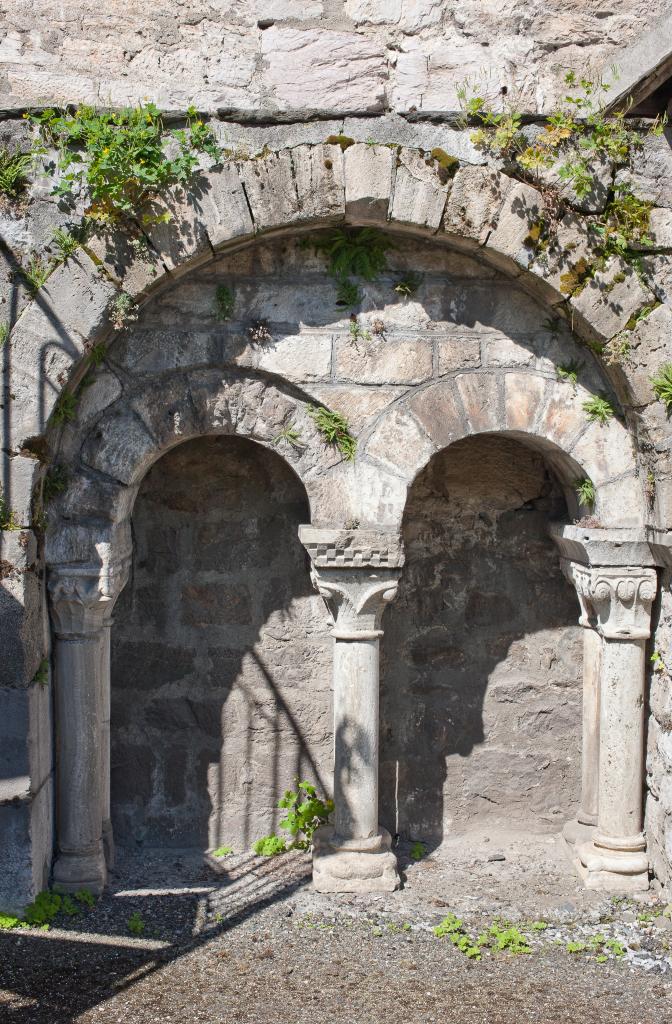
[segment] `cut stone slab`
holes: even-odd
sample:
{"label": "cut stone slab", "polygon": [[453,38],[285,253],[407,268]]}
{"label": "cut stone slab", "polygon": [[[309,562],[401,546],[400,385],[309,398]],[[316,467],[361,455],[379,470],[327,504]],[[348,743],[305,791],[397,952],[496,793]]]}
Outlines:
{"label": "cut stone slab", "polygon": [[483,167],[467,166],[459,169],[453,180],[445,211],[443,227],[446,233],[456,236],[457,240],[467,239],[478,245],[484,245],[495,225],[506,194],[513,184],[513,180],[499,172]]}
{"label": "cut stone slab", "polygon": [[347,148],[344,154],[345,186],[345,207],[346,219],[355,223],[381,223],[386,221],[389,205],[396,159],[393,149],[387,146],[372,146],[365,144],[355,144]]}
{"label": "cut stone slab", "polygon": [[641,283],[638,277],[624,261],[617,257],[612,257],[603,270],[598,270],[593,277],[587,281],[578,295],[572,295],[569,301],[576,317],[581,319],[585,328],[602,340],[608,340],[624,328],[631,316],[647,305],[653,304],[653,296]]}
{"label": "cut stone slab", "polygon": [[434,162],[428,163],[416,151],[402,150],[398,157],[393,196],[391,200],[389,218],[396,223],[412,225],[437,231],[440,225],[449,189],[448,185],[442,184]]}

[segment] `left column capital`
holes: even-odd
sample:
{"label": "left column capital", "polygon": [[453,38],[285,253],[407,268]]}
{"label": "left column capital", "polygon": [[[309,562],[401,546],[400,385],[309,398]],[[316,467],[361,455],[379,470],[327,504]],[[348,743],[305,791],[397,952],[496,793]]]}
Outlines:
{"label": "left column capital", "polygon": [[374,639],[382,635],[381,624],[383,611],[396,595],[399,578],[404,561],[403,548],[399,535],[368,530],[327,529],[302,526],[299,530],[299,536],[311,559],[313,584],[325,601],[335,623],[334,637],[341,640],[360,639]]}
{"label": "left column capital", "polygon": [[106,566],[104,574],[99,566],[83,565],[70,565],[54,566],[49,570],[48,581],[51,614],[56,634],[60,639],[76,639],[96,635],[103,627],[110,614],[118,596],[127,581],[129,573],[129,559],[123,559],[111,566]]}

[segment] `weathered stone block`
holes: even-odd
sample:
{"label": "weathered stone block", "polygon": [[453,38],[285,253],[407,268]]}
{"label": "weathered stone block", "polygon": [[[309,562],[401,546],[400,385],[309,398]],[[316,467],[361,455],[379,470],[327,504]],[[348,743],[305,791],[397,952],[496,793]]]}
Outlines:
{"label": "weathered stone block", "polygon": [[636,324],[631,334],[626,335],[630,345],[624,367],[624,371],[633,403],[638,406],[646,405],[655,399],[651,384],[651,378],[656,375],[662,365],[672,361],[672,309],[666,305],[660,305],[645,318]]}
{"label": "weathered stone block", "polygon": [[529,267],[534,255],[534,232],[541,229],[543,213],[543,202],[537,189],[517,181],[507,189],[497,219],[497,225],[487,238],[487,246],[491,253],[496,253],[512,260],[524,268]]}
{"label": "weathered stone block", "polygon": [[212,250],[206,229],[204,218],[197,199],[178,185],[164,191],[161,196],[152,202],[150,210],[151,220],[147,223],[146,232],[161,261],[168,270],[182,272],[189,267],[210,259],[212,255]]}
{"label": "weathered stone block", "polygon": [[545,405],[542,409],[537,422],[536,431],[540,437],[545,438],[565,452],[569,452],[586,425],[586,415],[582,407],[592,394],[580,386],[575,388],[569,383],[556,382],[547,388]]}
{"label": "weathered stone block", "polygon": [[[0,686],[25,686],[32,680],[44,654],[44,646],[41,589],[33,565],[35,557],[34,538],[26,531],[14,532],[0,532],[0,645],[3,655],[0,661]],[[27,544],[27,551],[33,551],[29,562],[26,558],[26,552],[19,546],[23,543]]]}
{"label": "weathered stone block", "polygon": [[260,346],[248,346],[243,354],[235,359],[239,365],[250,365],[279,375],[288,380],[301,381],[326,381],[331,375],[332,341],[330,335],[307,333],[286,336]]}
{"label": "weathered stone block", "polygon": [[407,410],[402,407],[394,407],[388,414],[382,417],[366,445],[366,455],[377,460],[384,466],[401,475],[407,480],[411,480],[419,470],[428,460],[435,450],[435,445],[414,416]]}
{"label": "weathered stone block", "polygon": [[335,377],[339,380],[348,380],[365,384],[384,384],[421,383],[432,376],[432,347],[430,339],[405,339],[390,337],[363,342],[361,348],[349,338],[337,338],[335,345]]}
{"label": "weathered stone block", "polygon": [[82,459],[84,463],[124,484],[130,484],[138,482],[157,454],[157,442],[149,433],[143,422],[129,408],[111,412],[103,418],[91,436],[85,443],[82,450]]}
{"label": "weathered stone block", "polygon": [[392,148],[385,146],[372,146],[360,143],[348,147],[344,154],[345,190],[345,207],[346,219],[356,224],[381,223],[386,221],[389,207],[395,164],[395,154]]}
{"label": "weathered stone block", "polygon": [[482,373],[457,374],[456,380],[458,391],[463,405],[467,428],[471,432],[477,433],[493,430],[501,430],[503,423],[503,379],[497,375]]}
{"label": "weathered stone block", "polygon": [[445,211],[443,227],[446,233],[479,245],[485,244],[491,231],[495,225],[506,194],[513,184],[512,179],[496,171],[483,167],[466,166],[459,169],[453,180]]}
{"label": "weathered stone block", "polygon": [[288,149],[269,154],[262,159],[238,163],[239,174],[250,207],[256,231],[283,226],[296,220],[299,210],[291,153]]}
{"label": "weathered stone block", "polygon": [[449,189],[448,185],[442,184],[435,165],[426,163],[425,159],[415,152],[403,149],[398,156],[393,194],[390,202],[389,219],[395,223],[411,225],[437,231],[440,225]]}
{"label": "weathered stone block", "polygon": [[212,247],[216,249],[231,240],[244,238],[253,234],[254,227],[241,182],[235,164],[227,163],[220,168],[201,173],[197,179],[198,189],[195,204],[200,213]]}
{"label": "weathered stone block", "polygon": [[596,485],[621,476],[633,471],[635,462],[632,439],[622,424],[612,418],[607,424],[591,423],[572,447],[571,453],[578,463],[586,469],[587,474]]}
{"label": "weathered stone block", "polygon": [[437,343],[438,357],[438,374],[442,375],[458,369],[469,367],[476,367],[480,365],[481,359],[480,351],[481,347],[481,339],[477,337],[458,336],[445,339],[439,339]]}
{"label": "weathered stone block", "polygon": [[505,416],[507,429],[528,432],[532,431],[536,422],[544,401],[546,389],[546,378],[525,373],[506,373],[504,380]]}
{"label": "weathered stone block", "polygon": [[344,155],[340,145],[318,145],[316,146],[299,146],[290,150],[296,187],[298,207],[302,220],[314,222],[329,222],[343,220],[345,208]]}
{"label": "weathered stone block", "polygon": [[134,299],[139,299],[159,283],[166,273],[166,268],[158,253],[143,235],[132,238],[118,230],[99,231],[88,238],[83,248],[94,264],[103,268],[106,274]]}
{"label": "weathered stone block", "polygon": [[596,271],[595,276],[588,280],[579,294],[571,296],[569,301],[576,317],[581,319],[586,329],[601,339],[609,339],[625,326],[631,316],[644,306],[652,304],[653,298],[650,292],[642,286],[637,275],[633,273],[630,267],[619,258],[613,256],[603,270]]}
{"label": "weathered stone block", "polygon": [[408,407],[424,428],[428,436],[438,448],[447,446],[465,435],[466,429],[461,407],[451,383],[447,382],[433,385],[416,393],[408,402]]}

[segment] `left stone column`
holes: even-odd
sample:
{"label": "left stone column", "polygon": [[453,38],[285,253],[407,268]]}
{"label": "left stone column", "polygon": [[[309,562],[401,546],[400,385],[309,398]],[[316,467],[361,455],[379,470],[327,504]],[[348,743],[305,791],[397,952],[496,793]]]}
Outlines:
{"label": "left stone column", "polygon": [[104,749],[103,726],[105,715],[104,698],[109,681],[103,681],[103,674],[109,664],[106,654],[107,629],[114,596],[107,591],[95,569],[69,567],[51,570],[49,581],[50,607],[54,633],[56,748],[57,852],[53,873],[54,884],[60,889],[73,892],[85,888],[96,894],[102,893],[107,877],[103,840]]}
{"label": "left stone column", "polygon": [[319,829],[314,838],[313,879],[316,890],[323,892],[361,892],[392,891],[400,884],[389,833],[378,825],[379,685],[379,645],[383,610],[396,594],[403,556],[398,536],[361,530],[332,530],[302,527],[299,535],[311,558],[314,584],[325,601],[334,621],[333,697],[334,701],[334,825]]}

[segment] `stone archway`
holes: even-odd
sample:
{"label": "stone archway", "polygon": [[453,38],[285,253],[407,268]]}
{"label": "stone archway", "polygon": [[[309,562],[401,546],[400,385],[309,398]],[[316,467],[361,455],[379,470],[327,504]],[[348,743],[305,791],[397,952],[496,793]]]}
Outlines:
{"label": "stone archway", "polygon": [[[635,279],[617,280],[588,285],[569,301],[557,290],[565,265],[560,257],[538,261],[527,243],[530,219],[540,203],[536,191],[497,172],[462,167],[450,187],[420,154],[377,147],[300,147],[256,161],[233,163],[205,176],[200,193],[188,198],[177,192],[167,201],[173,220],[147,229],[151,258],[144,261],[131,252],[125,265],[102,238],[91,242],[86,255],[63,266],[16,328],[16,388],[26,396],[25,413],[11,425],[15,448],[41,434],[58,397],[59,377],[72,387],[87,369],[86,351],[109,338],[107,311],[122,289],[142,302],[221,251],[251,246],[256,236],[292,234],[333,223],[378,224],[475,257],[544,301],[554,314],[572,316],[575,327],[587,337],[609,338],[646,297]],[[351,466],[318,444],[286,455],[306,486],[314,529],[303,533],[322,591],[336,615],[336,688],[341,696],[346,777],[356,745],[345,724],[359,712],[348,702],[347,677],[358,678],[369,695],[369,712],[377,706],[377,651],[382,611],[393,595],[402,557],[398,536],[408,485],[435,452],[459,437],[486,432],[507,432],[539,447],[562,481],[571,505],[576,476],[588,474],[596,486],[600,519],[608,528],[642,527],[646,507],[628,429],[616,418],[603,427],[587,424],[581,406],[599,385],[570,387],[556,380],[552,359],[519,366],[514,355],[500,365],[458,367],[413,387],[373,417],[361,434],[358,459]],[[317,441],[307,407],[313,392],[282,380],[282,374],[241,368],[182,370],[177,365],[158,382],[130,379],[128,391],[120,398],[111,380],[98,379],[86,396],[92,415],[81,444],[81,462],[58,506],[61,519],[47,537],[46,554],[58,641],[57,669],[64,680],[72,668],[65,651],[82,658],[75,674],[91,671],[96,648],[125,573],[129,550],[128,517],[141,476],[159,454],[190,436],[236,432],[267,445],[291,422]],[[370,824],[377,819],[377,715],[358,723],[366,806],[342,787],[336,841],[318,852],[316,877],[321,887],[389,887],[397,883],[385,836]],[[28,493],[35,478],[35,462],[18,454],[14,461],[19,482]],[[91,864],[91,846],[78,839],[81,863]],[[81,751],[68,770],[72,779],[81,773]],[[93,791],[83,786],[82,801]]]}

